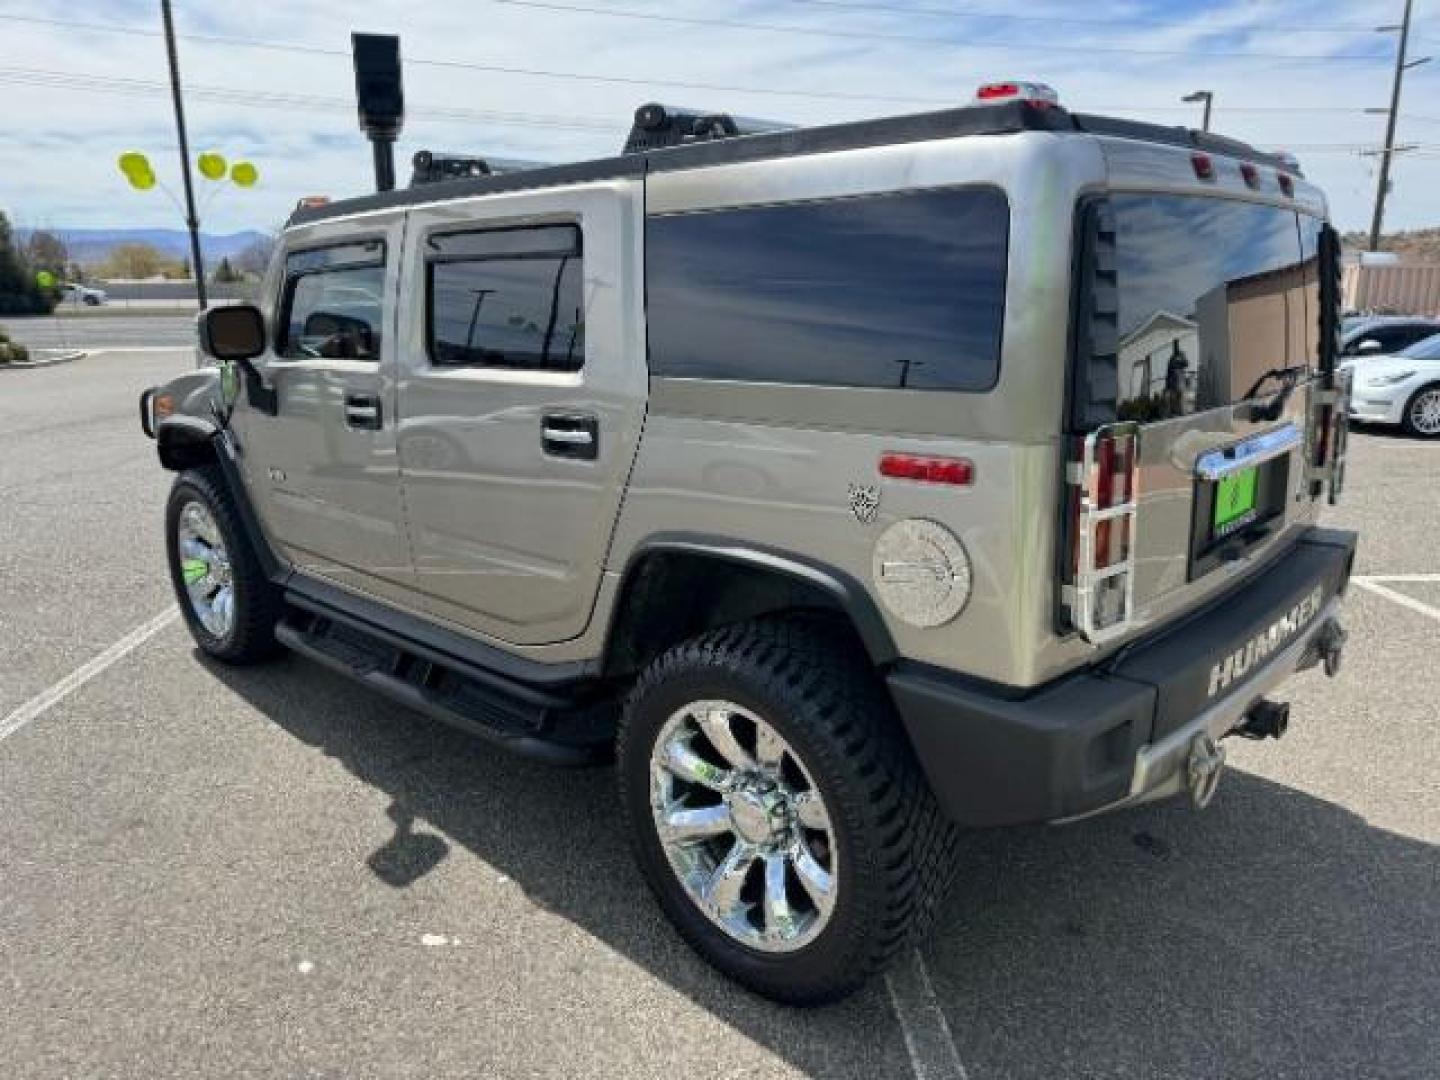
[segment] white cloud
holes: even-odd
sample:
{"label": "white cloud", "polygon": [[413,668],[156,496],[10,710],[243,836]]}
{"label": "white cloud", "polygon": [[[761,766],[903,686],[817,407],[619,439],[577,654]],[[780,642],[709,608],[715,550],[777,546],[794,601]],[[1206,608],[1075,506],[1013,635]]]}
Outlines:
{"label": "white cloud", "polygon": [[[409,115],[398,153],[403,177],[410,153],[421,147],[567,161],[616,152],[637,103],[659,99],[809,123],[925,108],[925,101],[964,103],[981,80],[1009,76],[1040,78],[1058,87],[1067,106],[1168,123],[1193,123],[1197,113],[1177,100],[1198,87],[1216,92],[1216,129],[1263,146],[1296,146],[1308,174],[1326,190],[1342,228],[1365,226],[1374,192],[1373,159],[1319,149],[1317,144],[1377,145],[1384,119],[1358,110],[1388,102],[1390,72],[1386,63],[1296,63],[1256,57],[1382,53],[1387,42],[1368,31],[1354,36],[1297,32],[1318,25],[1372,26],[1398,17],[1392,0],[1323,5],[1287,0],[1236,0],[1204,6],[1196,0],[1102,0],[1082,6],[1044,1],[1009,10],[1029,16],[1117,20],[1113,25],[962,19],[780,0],[574,0],[593,7],[803,27],[810,34],[692,26],[475,0],[448,5],[312,0],[302,3],[231,5],[179,3],[182,70],[188,85],[241,91],[221,102],[194,92],[186,103],[193,147],[254,159],[263,177],[260,189],[218,191],[202,213],[208,231],[274,226],[307,193],[354,194],[370,185],[369,149],[355,125],[348,35],[351,29],[402,33]],[[137,0],[111,0],[64,8],[65,26],[0,20],[0,93],[6,119],[0,134],[0,203],[21,225],[174,226],[180,216],[162,192],[136,193],[125,186],[113,162],[120,150],[145,149],[170,190],[180,191],[169,99],[162,92],[100,93],[33,84],[38,80],[116,78],[164,85],[166,57],[159,37],[91,32],[74,24],[95,21],[158,30],[155,5]],[[1388,225],[1407,228],[1440,223],[1439,151],[1397,159]],[[681,89],[664,81],[916,98],[915,104]],[[421,65],[416,58],[655,80],[648,86]],[[1410,76],[1403,112],[1440,120],[1440,109],[1429,105],[1440,82],[1440,59]],[[260,49],[193,39],[197,34],[337,49],[339,56]],[[560,118],[576,126],[525,125],[454,119],[453,110]],[[1416,55],[1440,51],[1433,1],[1416,13]],[[1400,140],[1440,147],[1440,123],[1405,119]],[[56,19],[61,8],[11,2],[0,13]],[[331,103],[275,106],[275,97],[325,99]],[[945,0],[917,0],[917,6],[935,11]]]}

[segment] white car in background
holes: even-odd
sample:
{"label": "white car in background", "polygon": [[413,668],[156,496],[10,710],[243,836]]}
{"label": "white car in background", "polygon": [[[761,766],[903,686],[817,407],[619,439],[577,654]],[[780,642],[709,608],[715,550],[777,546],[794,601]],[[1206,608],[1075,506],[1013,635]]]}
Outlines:
{"label": "white car in background", "polygon": [[1440,438],[1440,333],[1409,346],[1394,355],[1370,359],[1348,359],[1341,365],[1352,373],[1353,387],[1349,416],[1353,421],[1400,426],[1409,434],[1427,438]]}
{"label": "white car in background", "polygon": [[103,290],[75,283],[62,283],[61,288],[61,302],[75,305],[98,306],[105,304],[108,300],[108,294]]}

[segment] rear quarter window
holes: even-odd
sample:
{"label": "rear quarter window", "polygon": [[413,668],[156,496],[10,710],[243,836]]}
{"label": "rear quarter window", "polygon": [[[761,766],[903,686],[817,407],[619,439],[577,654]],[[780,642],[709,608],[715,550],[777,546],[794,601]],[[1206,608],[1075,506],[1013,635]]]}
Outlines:
{"label": "rear quarter window", "polygon": [[650,360],[653,374],[681,377],[841,386],[984,391],[998,380],[1006,282],[1009,210],[1005,194],[997,188],[972,187],[656,216],[647,221],[646,273]]}

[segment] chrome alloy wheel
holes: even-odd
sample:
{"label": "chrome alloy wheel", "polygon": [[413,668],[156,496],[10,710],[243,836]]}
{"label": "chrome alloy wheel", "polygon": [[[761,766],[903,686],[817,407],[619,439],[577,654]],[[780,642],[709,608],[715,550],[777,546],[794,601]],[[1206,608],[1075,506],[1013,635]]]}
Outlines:
{"label": "chrome alloy wheel", "polygon": [[179,571],[193,612],[205,630],[216,638],[226,638],[234,622],[234,586],[230,558],[219,529],[210,511],[201,502],[193,501],[185,505],[179,516],[177,527],[177,550],[180,564]]}
{"label": "chrome alloy wheel", "polygon": [[1432,388],[1424,391],[1415,397],[1410,406],[1410,421],[1415,430],[1426,437],[1440,434],[1440,388]]}
{"label": "chrome alloy wheel", "polygon": [[838,856],[834,829],[821,794],[797,754],[772,726],[749,710],[727,701],[706,700],[691,703],[671,714],[653,745],[650,764],[651,805],[658,836],[669,862],[692,902],[713,922],[739,943],[768,952],[790,952],[806,946],[824,929],[834,909],[837,892]]}

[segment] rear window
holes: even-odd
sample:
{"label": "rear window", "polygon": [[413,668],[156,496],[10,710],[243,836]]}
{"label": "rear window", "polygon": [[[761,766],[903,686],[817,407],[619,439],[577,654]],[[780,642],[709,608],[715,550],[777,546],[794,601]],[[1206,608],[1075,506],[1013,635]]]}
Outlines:
{"label": "rear window", "polygon": [[1116,321],[1115,418],[1145,422],[1196,413],[1238,402],[1269,370],[1318,364],[1318,220],[1302,218],[1291,210],[1224,199],[1168,195],[1128,194],[1112,196]]}
{"label": "rear window", "polygon": [[1009,204],[1000,189],[976,187],[659,216],[647,222],[647,300],[651,372],[682,377],[842,386],[980,391],[993,387],[998,374],[1005,293]]}

